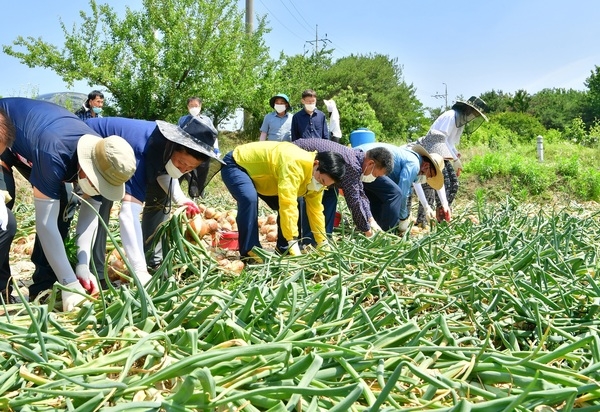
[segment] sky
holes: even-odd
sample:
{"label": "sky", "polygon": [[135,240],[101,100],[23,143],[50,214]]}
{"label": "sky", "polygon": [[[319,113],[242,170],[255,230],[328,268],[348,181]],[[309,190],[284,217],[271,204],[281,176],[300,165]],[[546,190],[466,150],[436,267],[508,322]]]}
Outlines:
{"label": "sky", "polygon": [[[333,59],[354,55],[382,54],[396,60],[402,69],[403,81],[414,86],[417,98],[427,107],[443,107],[446,101],[450,105],[459,97],[466,98],[493,90],[511,93],[523,89],[532,94],[546,88],[560,88],[586,90],[584,82],[596,65],[600,65],[600,1],[596,0],[512,0],[471,2],[432,0],[370,0],[238,0],[239,7],[244,10],[247,2],[253,3],[254,13],[266,17],[271,31],[264,37],[274,59],[282,52],[289,55],[313,52],[315,45],[334,49]],[[64,39],[60,24],[61,19],[68,27],[81,22],[79,11],[89,9],[88,0],[54,1],[5,1],[0,16],[0,45],[9,45],[19,36],[41,37],[54,45],[62,46]],[[47,69],[30,68],[0,51],[0,96],[28,96],[68,90],[87,93],[95,87],[79,82],[69,89],[59,76]],[[120,14],[127,7],[141,9],[141,0],[98,0],[111,6]]]}

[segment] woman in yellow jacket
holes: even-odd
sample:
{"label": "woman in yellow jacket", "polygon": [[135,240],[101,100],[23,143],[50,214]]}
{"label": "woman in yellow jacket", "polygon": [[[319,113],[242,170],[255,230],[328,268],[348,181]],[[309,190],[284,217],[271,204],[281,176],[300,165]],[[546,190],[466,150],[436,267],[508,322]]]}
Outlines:
{"label": "woman in yellow jacket", "polygon": [[258,198],[262,199],[272,209],[278,211],[277,223],[278,229],[277,250],[282,253],[288,250],[291,255],[301,254],[298,244],[298,221],[299,217],[297,197],[304,197],[311,229],[318,245],[326,241],[322,200],[323,190],[341,179],[345,172],[345,162],[339,154],[331,152],[308,152],[289,142],[260,141],[241,145],[223,157],[225,165],[221,170],[222,179],[238,205],[237,223],[238,227],[240,255],[247,258],[253,247],[260,247],[258,220]]}

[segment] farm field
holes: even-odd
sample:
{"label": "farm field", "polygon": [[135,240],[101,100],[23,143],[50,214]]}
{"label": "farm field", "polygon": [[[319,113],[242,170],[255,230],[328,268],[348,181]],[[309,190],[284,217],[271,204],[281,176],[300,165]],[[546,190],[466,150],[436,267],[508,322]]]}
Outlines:
{"label": "farm field", "polygon": [[[198,243],[185,236],[185,220],[178,214],[163,229],[168,239],[166,260],[145,292],[128,283],[106,292],[74,313],[54,312],[56,293],[41,305],[29,303],[3,306],[0,324],[1,347],[0,408],[4,410],[37,410],[298,411],[455,410],[508,411],[596,410],[600,409],[598,311],[600,304],[600,285],[597,278],[600,226],[597,205],[572,203],[554,208],[526,205],[510,199],[492,204],[476,199],[459,207],[452,222],[403,238],[386,233],[369,240],[344,223],[335,231],[332,250],[320,250],[298,257],[279,256],[265,250],[262,264],[246,265],[240,274],[220,265],[217,258],[235,260],[235,253],[212,249],[207,241]],[[216,209],[225,203],[217,196],[213,196]]]}

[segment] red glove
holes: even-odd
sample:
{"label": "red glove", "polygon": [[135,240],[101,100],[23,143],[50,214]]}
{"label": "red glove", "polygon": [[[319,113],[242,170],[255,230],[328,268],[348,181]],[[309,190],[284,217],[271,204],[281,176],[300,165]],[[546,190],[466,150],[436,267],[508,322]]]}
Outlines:
{"label": "red glove", "polygon": [[186,214],[188,218],[194,217],[196,215],[200,213],[200,210],[197,204],[192,201],[187,201],[182,205],[186,206]]}

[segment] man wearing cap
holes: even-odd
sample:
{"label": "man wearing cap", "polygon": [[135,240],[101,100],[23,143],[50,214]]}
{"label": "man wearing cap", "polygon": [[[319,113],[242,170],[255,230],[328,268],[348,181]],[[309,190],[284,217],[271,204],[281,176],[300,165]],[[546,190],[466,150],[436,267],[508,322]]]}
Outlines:
{"label": "man wearing cap", "polygon": [[[484,121],[488,121],[488,117],[484,114],[487,109],[486,103],[481,99],[475,96],[471,96],[467,101],[458,101],[453,105],[451,109],[443,113],[438,117],[430,127],[430,131],[438,131],[443,133],[447,136],[446,141],[448,147],[452,155],[452,160],[445,160],[444,176],[447,198],[449,205],[451,206],[458,190],[459,185],[458,178],[463,168],[461,160],[461,155],[457,148],[460,142],[460,139],[466,125],[471,122],[470,131],[472,134]],[[440,214],[440,200],[437,198],[438,214]]]}
{"label": "man wearing cap", "polygon": [[[29,289],[30,300],[34,299],[39,293],[52,287],[56,280],[71,290],[62,290],[63,310],[69,311],[85,298],[85,292],[96,293],[98,289],[95,278],[74,273],[63,244],[68,232],[70,220],[64,213],[68,203],[65,182],[78,182],[87,200],[100,195],[113,200],[121,199],[125,192],[124,184],[135,172],[135,156],[130,145],[119,136],[109,136],[103,139],[66,109],[52,103],[22,98],[0,98],[0,107],[16,128],[15,142],[9,147],[1,147],[3,165],[10,170],[14,166],[33,186],[35,217],[36,239],[31,259],[36,266],[32,284]],[[77,225],[78,232],[95,220],[79,217]],[[13,173],[5,173],[3,177],[9,179],[7,187],[14,187]]]}
{"label": "man wearing cap", "polygon": [[[184,173],[188,173],[201,166],[205,167],[206,173],[203,181],[194,183],[202,190],[220,169],[223,163],[213,151],[212,145],[216,137],[216,131],[210,122],[194,116],[186,121],[183,128],[163,121],[150,121],[113,117],[97,119],[91,119],[86,122],[93,130],[102,136],[119,133],[134,149],[138,165],[135,174],[125,185],[125,195],[122,201],[119,217],[122,241],[125,252],[137,275],[144,283],[150,280],[147,266],[157,266],[163,258],[159,241],[154,248],[151,242],[146,242],[154,233],[157,227],[169,217],[172,203],[185,206],[189,218],[200,212],[199,208],[194,202],[183,194],[178,180]],[[102,227],[98,232],[94,246],[94,264],[97,269],[104,267],[106,246],[106,232]],[[108,220],[111,205],[103,205],[101,215],[103,219]],[[89,256],[81,256],[78,266],[89,268]],[[152,252],[147,263],[145,258],[146,252]],[[141,225],[139,217],[141,213],[142,217]]]}
{"label": "man wearing cap", "polygon": [[290,110],[289,98],[286,94],[280,93],[270,98],[269,105],[275,110],[265,115],[260,130],[260,134],[259,141],[291,141],[291,127],[293,115],[289,112]]}
{"label": "man wearing cap", "polygon": [[415,145],[410,148],[396,146],[388,143],[377,142],[360,145],[355,148],[365,151],[378,147],[384,147],[392,153],[394,160],[393,171],[387,176],[381,176],[370,182],[363,182],[364,189],[369,200],[373,216],[384,231],[397,226],[400,233],[404,233],[408,229],[410,214],[407,202],[411,192],[411,185],[416,182],[426,182],[435,189],[440,189],[443,185],[443,177],[442,172],[444,165],[442,157],[434,153],[430,154],[421,146]]}

